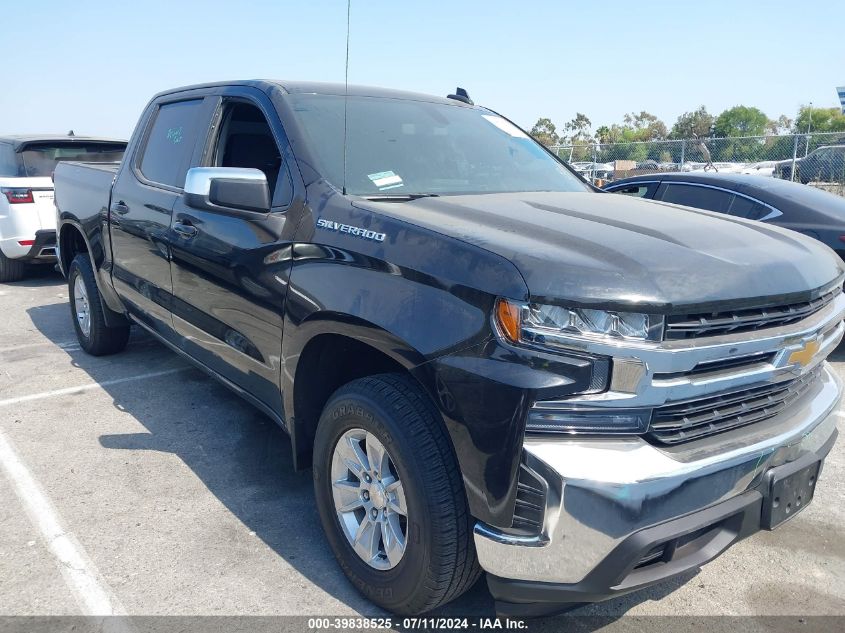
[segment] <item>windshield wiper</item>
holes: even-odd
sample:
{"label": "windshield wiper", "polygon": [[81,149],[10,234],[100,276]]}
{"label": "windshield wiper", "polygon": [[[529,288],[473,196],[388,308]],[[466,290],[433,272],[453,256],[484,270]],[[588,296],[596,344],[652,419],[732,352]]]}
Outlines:
{"label": "windshield wiper", "polygon": [[402,202],[414,200],[427,197],[439,197],[439,194],[433,193],[415,193],[411,194],[382,194],[368,195],[360,196],[367,200],[387,202]]}

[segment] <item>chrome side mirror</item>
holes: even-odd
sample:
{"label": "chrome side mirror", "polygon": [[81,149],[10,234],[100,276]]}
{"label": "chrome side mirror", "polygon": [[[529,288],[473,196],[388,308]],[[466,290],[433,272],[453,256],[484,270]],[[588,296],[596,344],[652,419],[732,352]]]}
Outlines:
{"label": "chrome side mirror", "polygon": [[270,210],[270,195],[268,183],[265,175],[261,170],[248,168],[218,167],[197,167],[187,171],[184,193],[186,204],[197,209],[224,211],[230,209],[266,213]]}

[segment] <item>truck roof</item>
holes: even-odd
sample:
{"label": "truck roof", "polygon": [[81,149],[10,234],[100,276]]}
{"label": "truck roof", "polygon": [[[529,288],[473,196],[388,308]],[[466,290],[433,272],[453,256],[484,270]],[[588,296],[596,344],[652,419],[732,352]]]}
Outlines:
{"label": "truck roof", "polygon": [[127,140],[102,137],[84,136],[72,136],[56,134],[31,134],[27,135],[0,135],[0,142],[11,143],[14,147],[15,151],[19,151],[24,146],[35,143],[54,142],[71,143],[75,142],[86,143],[90,142],[105,143],[115,143],[126,144]]}
{"label": "truck roof", "polygon": [[288,94],[313,94],[363,96],[374,97],[382,97],[439,103],[454,105],[466,105],[461,102],[443,97],[439,97],[422,93],[351,84],[347,87],[342,83],[333,83],[279,80],[233,80],[192,85],[167,90],[157,94],[154,98],[166,95],[179,93],[190,90],[226,86],[250,86],[266,92],[273,90],[279,90]]}

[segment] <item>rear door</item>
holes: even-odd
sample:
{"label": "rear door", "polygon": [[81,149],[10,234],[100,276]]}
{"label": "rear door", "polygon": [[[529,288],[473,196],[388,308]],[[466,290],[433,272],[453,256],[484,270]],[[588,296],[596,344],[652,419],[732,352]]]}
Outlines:
{"label": "rear door", "polygon": [[150,109],[145,120],[143,135],[120,171],[112,191],[110,214],[113,267],[112,275],[115,288],[124,299],[128,309],[137,319],[167,338],[173,338],[171,313],[172,287],[170,268],[170,250],[168,242],[173,205],[182,193],[186,173],[200,144],[196,141],[207,124],[208,106],[203,96],[156,102]]}
{"label": "rear door", "polygon": [[256,168],[264,171],[271,189],[272,208],[268,214],[234,209],[215,211],[193,209],[180,198],[174,207],[173,222],[181,230],[173,232],[173,320],[184,350],[276,412],[282,410],[279,386],[284,305],[291,258],[291,241],[297,223],[291,219],[302,205],[304,191],[284,130],[272,105],[264,93],[248,87],[228,88],[219,103],[204,156],[197,164],[203,166]]}

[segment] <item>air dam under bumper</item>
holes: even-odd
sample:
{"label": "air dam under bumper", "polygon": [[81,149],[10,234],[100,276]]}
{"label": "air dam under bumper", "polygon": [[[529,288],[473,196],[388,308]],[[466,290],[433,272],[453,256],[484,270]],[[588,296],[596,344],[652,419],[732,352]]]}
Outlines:
{"label": "air dam under bumper", "polygon": [[842,392],[840,381],[825,362],[815,393],[800,405],[761,423],[674,447],[656,447],[638,437],[614,439],[574,439],[570,437],[526,437],[523,461],[548,483],[543,527],[539,536],[515,536],[479,522],[475,529],[475,543],[481,565],[488,573],[488,583],[501,615],[542,615],[557,612],[574,604],[600,601],[645,587],[701,566],[743,538],[763,528],[761,512],[768,489],[767,473],[783,465],[825,457],[836,439],[836,415]]}
{"label": "air dam under bumper", "polygon": [[31,263],[42,263],[55,262],[57,258],[56,247],[56,231],[52,229],[36,230],[34,243],[25,254],[17,259]]}

